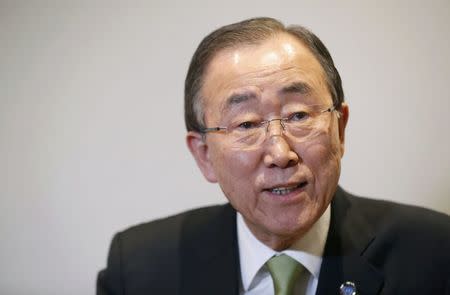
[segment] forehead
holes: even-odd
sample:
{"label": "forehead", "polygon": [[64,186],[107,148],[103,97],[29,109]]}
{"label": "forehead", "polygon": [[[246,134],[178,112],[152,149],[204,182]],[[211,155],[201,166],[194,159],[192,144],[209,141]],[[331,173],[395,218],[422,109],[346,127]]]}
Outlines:
{"label": "forehead", "polygon": [[[293,85],[303,85],[307,87],[311,98],[326,101],[331,100],[327,86],[323,69],[318,61],[309,49],[293,36],[283,33],[274,36],[256,45],[244,45],[222,50],[212,59],[207,68],[201,91],[205,116],[208,112],[219,111],[228,101],[241,97],[244,92],[260,100],[276,97],[282,90]],[[316,101],[320,103],[324,101]]]}

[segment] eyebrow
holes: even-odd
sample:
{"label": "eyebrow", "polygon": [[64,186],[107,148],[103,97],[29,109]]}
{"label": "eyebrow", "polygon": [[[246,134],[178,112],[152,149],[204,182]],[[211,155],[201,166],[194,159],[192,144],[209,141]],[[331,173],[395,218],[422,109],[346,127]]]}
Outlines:
{"label": "eyebrow", "polygon": [[282,88],[279,92],[281,94],[287,94],[296,93],[306,95],[310,93],[311,93],[312,89],[311,88],[307,83],[298,81],[296,82],[294,82],[291,84]]}
{"label": "eyebrow", "polygon": [[229,96],[226,101],[223,108],[222,107],[222,111],[225,111],[229,109],[233,106],[241,104],[250,100],[252,100],[256,99],[257,95],[253,92],[249,91],[245,92],[239,93],[235,93]]}

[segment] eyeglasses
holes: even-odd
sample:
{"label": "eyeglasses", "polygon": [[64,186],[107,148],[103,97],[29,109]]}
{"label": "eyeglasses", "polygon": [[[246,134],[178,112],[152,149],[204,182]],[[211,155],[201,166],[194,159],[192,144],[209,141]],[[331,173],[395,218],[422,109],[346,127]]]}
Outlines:
{"label": "eyeglasses", "polygon": [[300,107],[294,112],[287,117],[260,121],[258,120],[248,120],[236,119],[231,122],[225,127],[213,127],[205,128],[200,132],[205,133],[223,133],[233,148],[250,148],[257,147],[263,143],[269,130],[270,123],[274,121],[279,121],[281,126],[282,132],[297,141],[307,141],[318,135],[324,128],[329,120],[323,115],[336,111],[339,117],[339,113],[334,106],[326,107],[314,105]]}

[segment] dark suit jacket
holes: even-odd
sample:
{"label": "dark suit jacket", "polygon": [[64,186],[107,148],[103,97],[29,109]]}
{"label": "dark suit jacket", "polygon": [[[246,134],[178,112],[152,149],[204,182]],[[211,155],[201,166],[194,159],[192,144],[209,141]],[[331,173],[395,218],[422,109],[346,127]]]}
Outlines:
{"label": "dark suit jacket", "polygon": [[[355,282],[359,295],[388,294],[450,294],[450,217],[425,209],[356,197],[338,188],[331,207],[331,222],[324,253],[317,291],[321,295],[339,294],[339,286],[346,281]],[[99,273],[97,284],[97,295],[185,294],[194,295],[206,294],[211,295],[222,295],[238,294],[240,283],[239,259],[236,232],[236,213],[230,204],[198,209],[167,218],[135,226],[115,235],[111,245],[107,268]]]}

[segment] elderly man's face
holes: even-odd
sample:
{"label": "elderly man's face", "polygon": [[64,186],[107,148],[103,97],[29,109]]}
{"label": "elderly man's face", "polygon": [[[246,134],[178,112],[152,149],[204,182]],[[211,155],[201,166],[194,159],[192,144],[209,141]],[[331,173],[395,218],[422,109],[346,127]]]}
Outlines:
{"label": "elderly man's face", "polygon": [[[322,123],[318,128],[316,134],[306,140],[298,140],[282,129],[279,121],[272,121],[267,129],[265,140],[256,146],[237,145],[226,132],[210,132],[203,138],[198,133],[190,132],[187,137],[188,145],[204,175],[210,181],[219,183],[224,193],[234,208],[242,214],[246,223],[257,238],[274,248],[281,247],[276,241],[283,240],[289,241],[305,233],[322,214],[329,204],[337,186],[340,170],[340,162],[344,148],[344,131],[348,113],[347,105],[343,104],[340,117],[337,112],[328,112],[320,115]],[[333,103],[328,90],[323,69],[310,51],[296,39],[286,34],[280,34],[257,45],[241,46],[219,52],[209,64],[201,92],[206,127],[227,126],[234,121],[259,121],[290,116],[301,105],[330,107]]]}

